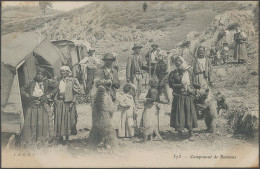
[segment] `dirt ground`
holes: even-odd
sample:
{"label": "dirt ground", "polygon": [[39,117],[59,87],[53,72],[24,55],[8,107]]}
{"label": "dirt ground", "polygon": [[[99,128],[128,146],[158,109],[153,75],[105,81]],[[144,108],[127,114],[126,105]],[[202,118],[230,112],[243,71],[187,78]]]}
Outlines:
{"label": "dirt ground", "polygon": [[[258,146],[259,142],[258,138],[248,138],[241,135],[234,135],[223,114],[220,114],[217,119],[217,132],[214,134],[206,132],[206,126],[203,118],[198,120],[198,128],[194,129],[194,142],[187,139],[188,135],[187,130],[185,133],[186,139],[179,139],[176,131],[169,126],[170,120],[171,105],[164,104],[160,104],[160,116],[159,114],[160,133],[164,142],[159,141],[156,137],[154,141],[143,142],[141,138],[137,137],[129,139],[119,139],[119,148],[114,152],[101,150],[97,152],[89,151],[88,140],[88,136],[91,129],[92,121],[92,117],[91,107],[89,103],[77,105],[78,117],[78,121],[77,125],[78,135],[70,137],[69,145],[54,144],[54,143],[39,147],[33,146],[26,150],[22,149],[16,149],[9,152],[4,151],[3,155],[3,159],[8,159],[7,161],[3,160],[3,165],[14,167],[16,166],[25,165],[24,161],[28,160],[27,167],[36,167],[40,166],[49,167],[179,167],[183,166],[188,167],[210,167],[233,166],[242,167],[258,165]],[[214,92],[221,91],[227,98],[228,104],[231,108],[238,104],[244,104],[249,103],[257,105],[257,93],[253,90],[246,88],[225,87],[229,73],[224,74],[216,79],[214,87]],[[232,65],[226,65],[224,66],[214,66],[213,71],[219,70],[225,67],[225,71],[230,72],[237,69],[242,70],[244,66]],[[112,123],[115,129],[118,128],[121,111],[116,111],[113,116]],[[139,103],[138,115],[137,120],[139,125],[142,115],[143,109],[143,105]],[[144,90],[140,97],[140,101],[144,99],[147,91],[144,86]],[[32,154],[32,156],[25,156],[19,157],[19,154],[26,153]],[[123,77],[124,72],[120,72],[121,80]],[[15,160],[15,166],[10,160]],[[119,95],[121,91],[119,90],[117,94]],[[245,99],[249,95],[253,96]],[[162,95],[161,100],[165,99]]]}

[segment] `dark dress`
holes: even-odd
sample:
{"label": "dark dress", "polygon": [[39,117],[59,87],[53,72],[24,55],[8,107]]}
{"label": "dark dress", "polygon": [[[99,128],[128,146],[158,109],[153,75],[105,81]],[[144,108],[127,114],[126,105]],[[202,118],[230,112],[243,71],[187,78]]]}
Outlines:
{"label": "dark dress", "polygon": [[[193,86],[189,86],[187,91],[185,90],[182,84],[182,80],[183,74],[175,70],[170,73],[169,78],[169,85],[173,90],[173,94],[174,100],[173,98],[171,113],[170,122],[170,126],[174,128],[178,131],[182,131],[185,128],[190,129],[198,127],[197,120],[197,115],[192,96],[193,90]],[[192,80],[190,80],[190,81],[192,85]]]}
{"label": "dark dress", "polygon": [[[80,93],[80,85],[77,79],[72,77],[67,77],[66,79],[65,77],[66,84],[65,93],[61,93],[58,88],[54,103],[54,127],[56,134],[57,137],[62,136],[76,135],[77,133],[76,125],[77,121],[76,100],[77,94]],[[60,79],[59,81],[58,85],[59,83],[60,85]]]}
{"label": "dark dress", "polygon": [[29,97],[28,109],[26,111],[24,123],[23,128],[21,135],[22,140],[22,144],[27,145],[38,142],[47,141],[54,136],[54,130],[52,114],[50,106],[49,106],[51,99],[54,95],[54,91],[57,86],[57,84],[53,82],[52,82],[46,78],[43,82],[44,92],[43,90],[44,94],[40,97],[34,97],[33,94],[35,88],[36,82],[37,81],[32,81],[24,87],[21,90],[21,94],[25,97]]}

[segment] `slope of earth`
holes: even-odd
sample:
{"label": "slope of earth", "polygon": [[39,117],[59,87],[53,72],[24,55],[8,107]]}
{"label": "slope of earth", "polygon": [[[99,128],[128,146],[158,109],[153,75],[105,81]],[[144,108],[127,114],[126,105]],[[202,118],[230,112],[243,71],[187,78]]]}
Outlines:
{"label": "slope of earth", "polygon": [[[258,159],[250,157],[258,157],[258,137],[253,139],[239,135],[235,135],[232,128],[226,118],[228,113],[240,105],[247,106],[251,109],[258,108],[259,103],[258,96],[258,77],[259,73],[258,68],[258,31],[252,30],[252,16],[251,11],[236,11],[226,12],[232,6],[222,3],[225,5],[215,4],[212,5],[208,2],[212,9],[205,10],[205,5],[189,6],[189,12],[185,12],[185,19],[180,23],[179,27],[169,27],[165,30],[163,26],[159,29],[150,29],[153,25],[143,28],[137,28],[138,24],[130,26],[125,23],[123,27],[118,25],[113,27],[112,21],[108,23],[108,27],[103,29],[99,29],[103,21],[109,13],[101,15],[96,14],[111,6],[105,6],[96,4],[94,12],[89,7],[73,12],[65,18],[61,17],[58,23],[51,20],[48,24],[52,38],[82,38],[91,41],[96,48],[99,55],[107,51],[117,51],[119,54],[119,61],[120,65],[125,64],[125,59],[127,55],[131,53],[131,47],[134,42],[140,42],[145,45],[145,49],[142,54],[147,53],[148,42],[152,43],[164,38],[170,33],[173,40],[168,42],[175,45],[174,36],[178,37],[178,42],[183,38],[177,34],[187,35],[186,39],[181,44],[186,41],[191,41],[191,46],[184,48],[181,45],[173,46],[166,44],[162,48],[175,47],[171,54],[184,55],[189,62],[193,61],[191,57],[195,46],[202,43],[208,48],[217,41],[217,37],[221,29],[226,29],[234,20],[239,22],[242,28],[248,31],[250,40],[247,45],[248,53],[248,63],[245,65],[227,64],[213,67],[213,71],[215,76],[214,89],[215,93],[219,91],[226,96],[226,100],[231,110],[220,114],[217,120],[217,133],[213,134],[205,132],[206,126],[203,120],[198,120],[199,127],[194,130],[195,134],[195,141],[179,140],[176,132],[169,126],[171,105],[161,104],[160,119],[160,129],[164,142],[156,141],[148,142],[144,144],[140,138],[126,139],[119,139],[120,148],[116,153],[106,152],[90,152],[88,145],[88,135],[92,124],[91,108],[89,104],[82,104],[77,106],[78,114],[78,135],[70,137],[70,144],[66,146],[62,145],[51,145],[38,149],[35,147],[27,151],[34,153],[34,158],[42,165],[48,165],[45,167],[78,167],[82,166],[95,167],[107,167],[108,161],[111,167],[136,167],[140,164],[144,165],[139,167],[176,167],[185,165],[188,167],[194,167],[194,162],[198,160],[192,159],[192,156],[231,156],[236,154],[237,163],[233,163],[226,159],[222,160],[218,159],[214,160],[200,159],[200,163],[195,163],[201,167],[219,167],[220,161],[227,166],[239,167],[243,167],[245,161],[255,166]],[[117,129],[120,116],[120,112],[116,111],[112,119],[114,128]],[[84,31],[84,23],[89,23],[89,27],[93,26],[92,30],[88,33]],[[138,123],[139,125],[143,109],[138,109]],[[241,10],[253,7],[242,3]],[[178,8],[187,10],[187,6],[179,4]],[[134,4],[129,3],[127,8],[136,7]],[[124,73],[120,73],[120,79],[124,81]],[[158,10],[158,4],[154,2],[155,5],[154,10]],[[41,32],[46,31],[44,27],[37,30]],[[145,97],[147,90],[142,93],[141,98]],[[203,18],[207,18],[204,22],[211,25],[203,25]],[[214,12],[220,14],[214,18]],[[233,29],[228,37],[232,37]],[[185,30],[186,34],[182,33],[182,29]],[[156,22],[160,23],[158,18],[156,18]],[[167,8],[172,7],[167,3]],[[205,16],[207,11],[210,16]],[[154,35],[152,41],[150,35]],[[184,18],[181,14],[179,19]],[[195,30],[199,33],[190,32]],[[86,14],[83,16],[79,15],[82,13]],[[93,19],[91,24],[89,18]],[[60,25],[67,25],[65,28]],[[111,17],[115,17],[112,12]],[[175,28],[179,30],[174,32]],[[175,26],[173,22],[171,26]],[[183,23],[184,27],[180,27]],[[178,160],[179,156],[182,160]]]}

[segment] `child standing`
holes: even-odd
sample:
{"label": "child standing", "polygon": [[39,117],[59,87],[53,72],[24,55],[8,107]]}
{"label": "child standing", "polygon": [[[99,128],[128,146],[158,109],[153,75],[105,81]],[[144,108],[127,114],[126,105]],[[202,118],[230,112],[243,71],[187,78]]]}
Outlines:
{"label": "child standing", "polygon": [[224,41],[223,46],[220,53],[221,55],[221,61],[225,64],[227,61],[229,57],[228,58],[229,50],[228,44],[229,43],[225,42]]}
{"label": "child standing", "polygon": [[128,83],[123,87],[123,91],[124,93],[122,98],[119,102],[119,104],[123,109],[121,113],[121,115],[118,132],[118,137],[122,137],[123,138],[128,137],[132,137],[134,136],[135,126],[134,122],[135,108],[135,104],[133,96],[131,95],[132,85]]}
{"label": "child standing", "polygon": [[162,142],[162,139],[159,133],[159,107],[157,101],[157,97],[158,93],[157,88],[158,87],[156,79],[152,79],[150,82],[150,88],[148,91],[146,98],[145,106],[141,121],[140,127],[143,128],[144,136],[144,141],[147,141],[148,139],[148,135],[150,138],[150,140],[153,140],[153,135],[155,134]]}

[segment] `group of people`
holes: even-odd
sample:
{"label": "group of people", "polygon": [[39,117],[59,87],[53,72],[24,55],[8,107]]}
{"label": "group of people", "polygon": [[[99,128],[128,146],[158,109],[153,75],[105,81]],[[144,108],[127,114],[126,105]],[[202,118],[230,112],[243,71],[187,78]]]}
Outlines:
{"label": "group of people", "polygon": [[[101,63],[94,56],[96,50],[90,50],[88,56],[79,63],[82,65],[89,62],[86,66],[87,76],[85,88],[85,92],[90,100],[92,109],[92,128],[89,135],[89,142],[97,147],[109,147],[117,145],[117,138],[132,137],[136,136],[138,132],[142,132],[145,141],[156,136],[161,140],[163,140],[159,133],[159,116],[160,108],[159,103],[163,103],[160,99],[161,94],[164,93],[168,104],[172,104],[170,120],[170,126],[176,130],[182,139],[185,127],[189,132],[189,140],[193,140],[193,128],[198,127],[197,119],[199,109],[198,102],[204,102],[209,95],[213,81],[211,62],[208,56],[206,56],[206,49],[201,46],[197,48],[192,66],[188,65],[182,56],[174,56],[172,60],[177,69],[170,71],[168,65],[168,53],[164,53],[157,44],[153,44],[150,50],[145,57],[141,56],[140,52],[143,47],[139,44],[134,44],[132,49],[133,53],[127,58],[126,73],[126,81],[124,86],[122,87],[123,93],[122,97],[117,101],[116,91],[121,87],[118,75],[118,65],[114,64],[116,57],[110,53],[105,53],[102,59],[104,65],[96,67]],[[60,77],[55,79],[49,79],[45,70],[39,67],[35,79],[21,89],[23,100],[28,99],[22,135],[23,143],[28,144],[39,141],[49,141],[58,138],[61,143],[68,143],[70,135],[76,135],[77,114],[76,105],[77,96],[80,92],[81,86],[77,78],[73,78],[71,68],[67,66],[62,66],[60,70]],[[148,75],[149,79],[149,88],[144,103],[144,108],[140,125],[137,124],[137,116],[136,111],[140,96],[143,90],[143,83],[144,75]],[[234,37],[236,41],[235,52],[236,56],[238,56],[239,62],[243,62],[241,51],[238,51],[243,47],[245,39],[244,34],[238,32]],[[121,117],[117,134],[112,125],[111,119],[118,106],[121,108]],[[214,127],[212,124],[213,115],[211,111],[208,116],[206,123],[209,131],[214,132]],[[171,101],[168,91],[169,86],[172,90],[173,100]]]}
{"label": "group of people", "polygon": [[48,73],[44,68],[38,67],[37,74],[33,80],[21,89],[21,93],[23,100],[27,100],[26,105],[27,105],[22,133],[22,141],[23,145],[30,145],[38,142],[41,143],[52,141],[53,138],[58,138],[63,143],[68,143],[70,135],[76,135],[77,133],[76,125],[77,121],[76,98],[80,91],[80,85],[78,79],[72,77],[72,72],[68,66],[62,66],[60,70],[60,77],[56,79],[48,79]]}
{"label": "group of people", "polygon": [[[241,30],[240,29],[239,25],[237,28],[236,26],[236,32],[234,35],[234,49],[233,60],[238,63],[244,64],[246,63],[247,53],[246,47],[247,37],[245,33]],[[228,60],[232,57],[230,53],[230,50],[229,45],[227,41],[223,41],[217,48],[218,45],[212,47],[210,51],[210,56],[211,62],[213,65],[226,64]],[[221,42],[220,40],[219,43]]]}

